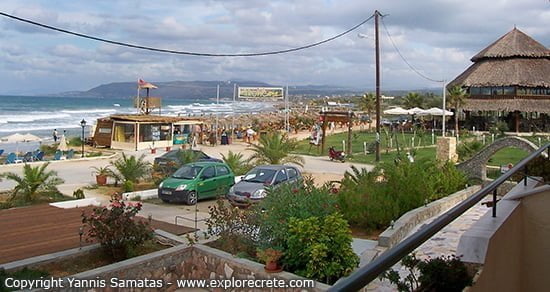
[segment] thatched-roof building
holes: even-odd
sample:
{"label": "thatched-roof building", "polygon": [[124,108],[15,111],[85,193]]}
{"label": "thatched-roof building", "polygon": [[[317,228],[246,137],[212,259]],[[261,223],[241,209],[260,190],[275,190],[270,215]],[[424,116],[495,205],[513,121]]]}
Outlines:
{"label": "thatched-roof building", "polygon": [[539,118],[547,119],[550,109],[550,50],[546,47],[516,28],[509,32],[471,58],[473,65],[449,83],[448,88],[458,85],[466,89],[470,95],[462,109],[472,112],[481,111],[516,112],[516,130],[519,130],[519,120],[521,111],[524,117],[531,116],[533,112]]}

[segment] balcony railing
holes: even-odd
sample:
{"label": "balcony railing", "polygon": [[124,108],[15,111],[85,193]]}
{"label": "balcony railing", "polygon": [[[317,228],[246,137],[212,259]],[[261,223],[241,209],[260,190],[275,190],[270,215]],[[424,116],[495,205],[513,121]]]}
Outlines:
{"label": "balcony railing", "polygon": [[546,157],[550,157],[550,143],[548,143],[522,160],[518,164],[467,199],[457,205],[445,213],[441,215],[431,223],[425,226],[392,248],[383,253],[378,257],[364,267],[360,268],[349,276],[336,283],[329,291],[358,291],[367,285],[381,274],[391,267],[422,244],[489,194],[493,194],[493,218],[496,214],[497,203],[496,196],[497,188],[512,176],[519,171],[523,171],[524,175],[524,182],[527,182],[527,171],[525,171],[528,163],[540,155],[545,155],[544,151],[547,150]]}

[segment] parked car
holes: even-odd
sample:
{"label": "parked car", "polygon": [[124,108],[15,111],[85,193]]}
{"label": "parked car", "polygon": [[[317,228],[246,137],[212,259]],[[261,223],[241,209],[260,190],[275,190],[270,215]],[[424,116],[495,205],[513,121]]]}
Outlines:
{"label": "parked car", "polygon": [[230,168],[225,163],[202,161],[183,165],[170,177],[164,180],[158,187],[158,196],[164,202],[182,202],[188,205],[195,205],[199,199],[212,198],[219,196],[223,196],[227,194],[230,187],[234,185],[235,179],[234,175]]}
{"label": "parked car", "polygon": [[197,161],[224,162],[220,159],[214,158],[201,151],[197,150],[182,150],[178,149],[176,150],[172,150],[154,159],[154,164],[161,167],[166,165],[170,162],[174,163],[174,165],[179,165],[180,160],[181,151],[192,151],[197,157]]}
{"label": "parked car", "polygon": [[266,196],[266,188],[271,187],[276,188],[284,184],[294,183],[301,184],[303,180],[300,170],[294,166],[282,165],[266,165],[256,167],[243,176],[241,180],[229,189],[229,193],[227,194],[227,198],[232,205],[243,207],[248,206],[253,203],[257,203]]}

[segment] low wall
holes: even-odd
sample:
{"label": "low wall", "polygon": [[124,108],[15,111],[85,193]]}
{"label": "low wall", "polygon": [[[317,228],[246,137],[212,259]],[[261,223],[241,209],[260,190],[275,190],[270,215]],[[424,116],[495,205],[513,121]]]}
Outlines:
{"label": "low wall", "polygon": [[394,223],[393,227],[390,227],[383,232],[379,237],[378,244],[380,246],[389,248],[398,243],[406,237],[414,227],[428,219],[439,214],[461,202],[482,188],[477,185],[476,186],[472,186],[426,205],[412,210],[403,215]]}
{"label": "low wall", "polygon": [[[140,280],[149,279],[154,286],[161,283],[163,287],[157,287],[130,289],[133,291],[152,290],[173,291],[178,289],[176,281],[182,279],[203,279],[207,281],[214,280],[222,281],[234,279],[245,280],[262,280],[273,279],[284,280],[287,284],[294,280],[304,280],[306,279],[288,272],[272,273],[266,273],[263,264],[240,258],[236,258],[228,253],[202,245],[198,244],[191,246],[181,245],[91,270],[68,277],[63,280],[63,288],[56,289],[56,291],[98,291],[116,291],[121,290],[112,283],[121,283],[120,280]],[[330,286],[322,283],[314,282],[314,288],[307,288],[308,291],[326,291]],[[69,279],[75,279],[73,283],[83,280],[89,280],[87,287],[69,287]],[[276,291],[304,291],[304,289],[294,288],[283,288]],[[250,291],[264,291],[267,289],[240,287]],[[221,289],[204,288],[211,291]],[[96,287],[89,287],[96,284]],[[99,283],[104,280],[103,284]]]}
{"label": "low wall", "polygon": [[122,194],[122,198],[125,200],[132,200],[138,197],[142,200],[146,200],[151,199],[158,198],[158,189],[154,188],[156,189],[142,190],[144,191],[127,192]]}

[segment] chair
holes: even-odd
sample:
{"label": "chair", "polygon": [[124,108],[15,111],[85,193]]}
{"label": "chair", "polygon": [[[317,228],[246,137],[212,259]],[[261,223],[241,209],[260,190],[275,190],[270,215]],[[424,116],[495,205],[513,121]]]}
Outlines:
{"label": "chair", "polygon": [[33,153],[29,151],[30,152],[26,152],[22,159],[24,163],[25,162],[32,162],[33,160]]}
{"label": "chair", "polygon": [[34,159],[36,161],[42,161],[44,157],[44,153],[43,151],[39,151],[39,152],[35,154]]}
{"label": "chair", "polygon": [[67,152],[66,158],[67,156],[67,159],[71,159],[74,158],[74,151],[75,150],[71,149]]}
{"label": "chair", "polygon": [[4,153],[4,149],[0,149],[0,156]]}
{"label": "chair", "polygon": [[61,160],[62,152],[59,150],[57,150],[54,155],[54,160]]}
{"label": "chair", "polygon": [[8,164],[13,164],[18,162],[17,157],[15,153],[11,152],[11,154],[10,152],[6,158],[6,159],[5,163]]}

